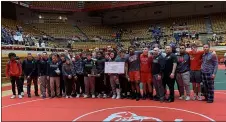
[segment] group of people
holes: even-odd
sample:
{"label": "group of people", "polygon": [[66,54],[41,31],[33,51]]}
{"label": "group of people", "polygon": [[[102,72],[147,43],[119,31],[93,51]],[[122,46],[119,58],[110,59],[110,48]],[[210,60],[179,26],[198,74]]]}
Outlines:
{"label": "group of people", "polygon": [[[149,99],[164,102],[174,102],[175,98],[174,84],[177,83],[180,97],[181,100],[204,100],[208,103],[214,102],[214,81],[218,68],[218,60],[215,52],[210,50],[210,46],[207,44],[203,44],[203,51],[198,51],[195,44],[191,44],[191,51],[186,51],[185,45],[181,44],[179,47],[179,52],[175,52],[170,45],[165,46],[165,53],[158,48],[158,45],[154,47],[151,51],[147,48],[143,48],[143,51],[138,51],[133,47],[131,47],[127,50],[122,49],[118,51],[111,49],[105,51],[97,49],[95,53],[87,52],[78,53],[74,56],[70,55],[67,51],[61,54],[53,53],[48,56],[47,52],[43,52],[42,54],[38,54],[35,58],[28,52],[27,58],[22,61],[13,53],[9,53],[9,61],[6,67],[6,76],[11,78],[13,96],[10,98],[16,98],[15,83],[17,84],[18,96],[21,99],[24,95],[23,89],[24,79],[27,79],[27,93],[28,97],[31,97],[31,83],[34,82],[34,90],[35,96],[39,96],[38,91],[38,82],[40,82],[40,90],[42,98],[51,97],[49,98],[60,97],[70,98],[74,97],[95,98],[104,98],[121,99],[125,98],[138,100],[143,99]],[[124,74],[111,74],[104,72],[105,66],[105,62],[124,62],[125,66],[124,67],[125,70]],[[204,85],[203,95],[206,99],[202,99],[201,92],[201,88],[200,84]],[[191,96],[190,89],[190,81],[192,83],[194,94]],[[169,89],[169,95],[167,95],[167,85]]]}

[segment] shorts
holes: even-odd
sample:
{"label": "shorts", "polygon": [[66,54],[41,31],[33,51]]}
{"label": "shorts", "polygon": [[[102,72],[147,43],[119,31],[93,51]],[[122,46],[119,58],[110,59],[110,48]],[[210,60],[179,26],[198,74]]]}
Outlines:
{"label": "shorts", "polygon": [[130,71],[129,74],[129,78],[131,82],[140,81],[140,71]]}
{"label": "shorts", "polygon": [[201,71],[197,70],[198,71],[190,71],[190,79],[191,77],[190,81],[193,83],[201,83]]}
{"label": "shorts", "polygon": [[149,83],[153,80],[152,79],[151,73],[140,73],[140,78],[142,83]]}

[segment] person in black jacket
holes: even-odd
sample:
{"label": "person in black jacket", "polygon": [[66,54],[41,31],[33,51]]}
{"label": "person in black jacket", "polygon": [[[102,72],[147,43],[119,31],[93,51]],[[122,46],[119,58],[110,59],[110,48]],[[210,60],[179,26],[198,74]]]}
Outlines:
{"label": "person in black jacket", "polygon": [[47,52],[43,52],[42,57],[43,58],[39,61],[38,66],[38,73],[40,84],[40,89],[42,97],[42,98],[46,98],[46,90],[47,88],[47,92],[49,96],[50,98],[51,96],[50,87],[49,80],[47,80],[47,73],[48,61],[48,57]]}
{"label": "person in black jacket", "polygon": [[106,92],[106,86],[104,82],[104,72],[105,60],[102,53],[101,52],[97,52],[97,56],[96,65],[98,76],[96,78],[96,83],[95,85],[96,91],[98,95],[97,97],[100,98],[102,97],[105,98],[107,97]]}
{"label": "person in black jacket", "polygon": [[31,54],[32,53],[28,53],[27,57],[28,58],[24,60],[22,64],[22,67],[24,75],[27,80],[27,92],[29,99],[31,96],[30,90],[31,88],[31,83],[33,80],[35,91],[35,96],[39,96],[38,91],[38,84],[37,82],[38,78],[37,63],[36,61]]}
{"label": "person in black jacket", "polygon": [[60,95],[60,77],[61,71],[58,69],[60,68],[57,56],[58,55],[54,54],[52,56],[52,61],[49,62],[47,69],[47,80],[50,80],[51,97],[52,98],[56,97],[55,96],[55,83],[56,85],[56,94],[58,98],[62,97]]}
{"label": "person in black jacket", "polygon": [[[64,98],[65,94],[65,87],[63,75],[61,72],[60,77],[60,96],[63,96]],[[62,67],[65,62],[66,62],[66,57],[67,57],[64,53],[60,55],[59,66],[59,70],[62,71]]]}
{"label": "person in black jacket", "polygon": [[165,65],[165,60],[161,53],[160,54],[159,48],[154,48],[153,51],[153,57],[152,66],[153,84],[155,88],[156,92],[156,95],[154,96],[154,100],[158,101],[159,99],[162,103],[164,100],[164,88],[162,82],[163,76],[163,72]]}

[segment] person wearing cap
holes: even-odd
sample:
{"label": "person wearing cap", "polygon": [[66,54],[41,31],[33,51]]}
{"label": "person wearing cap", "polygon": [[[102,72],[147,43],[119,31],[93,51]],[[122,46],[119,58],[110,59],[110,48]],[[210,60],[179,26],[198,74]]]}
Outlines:
{"label": "person wearing cap", "polygon": [[71,61],[67,56],[66,58],[66,62],[63,64],[62,69],[62,73],[66,90],[66,98],[72,98],[72,91],[73,79],[77,79],[77,78],[74,67]]}
{"label": "person wearing cap", "polygon": [[[51,59],[52,57],[51,61],[52,59],[51,63],[50,61],[47,67],[47,80],[50,80],[51,97],[52,98],[54,98],[56,95],[59,99],[61,97],[60,94],[60,77],[61,71],[58,69],[60,68],[57,56],[57,54],[52,54],[52,55]],[[56,94],[55,91],[55,83],[56,85]]]}
{"label": "person wearing cap", "polygon": [[15,60],[16,54],[14,53],[9,53],[8,56],[9,60],[7,65],[6,66],[6,73],[5,73],[7,78],[10,78],[10,82],[11,81],[13,96],[12,94],[11,99],[14,99],[16,96],[16,91],[15,91],[16,89],[15,84],[17,85],[18,95],[18,96],[21,100],[22,96],[21,94],[22,90],[21,89],[22,87],[20,86],[21,84],[19,79],[22,73],[22,70],[21,63],[19,63],[19,62]]}
{"label": "person wearing cap", "polygon": [[22,66],[23,72],[25,76],[25,77],[27,80],[27,94],[30,99],[31,95],[31,84],[33,80],[35,91],[35,96],[39,96],[38,91],[38,81],[37,83],[38,78],[37,63],[35,59],[33,57],[31,53],[28,53],[27,56],[27,58],[23,61]]}

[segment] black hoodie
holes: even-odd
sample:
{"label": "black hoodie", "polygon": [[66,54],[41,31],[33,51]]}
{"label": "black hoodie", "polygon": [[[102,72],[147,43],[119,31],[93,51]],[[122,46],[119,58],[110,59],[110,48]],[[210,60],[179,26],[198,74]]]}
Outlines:
{"label": "black hoodie", "polygon": [[96,64],[96,68],[99,75],[100,74],[104,73],[105,61],[106,60],[102,57],[98,58],[97,59]]}

